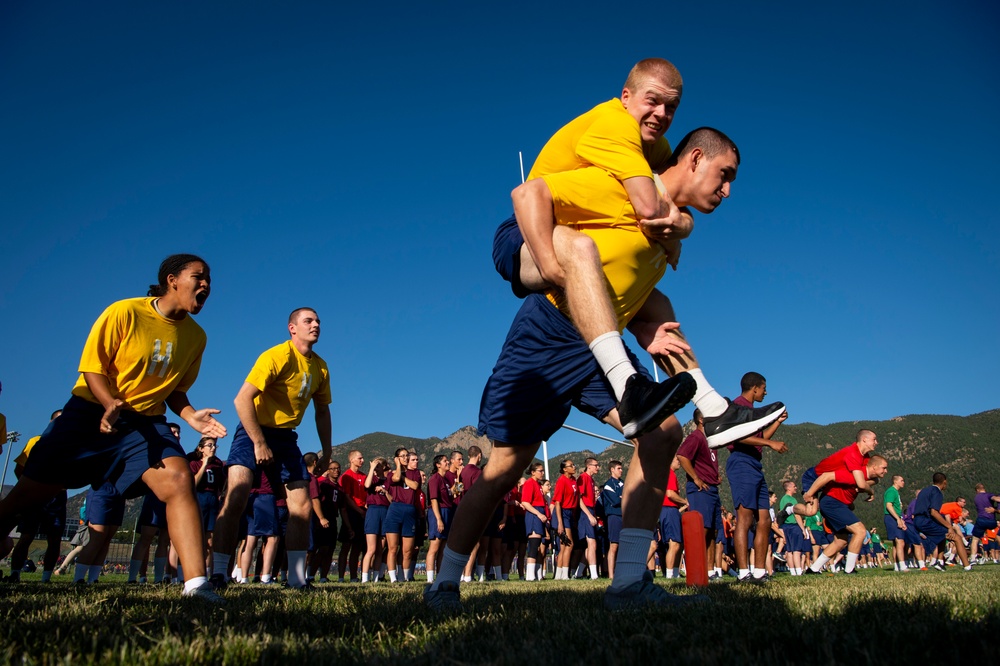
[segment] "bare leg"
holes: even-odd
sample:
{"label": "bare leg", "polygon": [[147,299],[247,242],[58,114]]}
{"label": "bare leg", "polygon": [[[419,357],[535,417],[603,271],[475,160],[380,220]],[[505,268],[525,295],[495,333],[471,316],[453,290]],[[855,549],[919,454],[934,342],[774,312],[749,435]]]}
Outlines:
{"label": "bare leg", "polygon": [[162,467],[151,468],[143,474],[142,479],[154,494],[166,504],[167,523],[172,526],[171,539],[177,550],[181,565],[188,580],[206,575],[203,550],[200,512],[194,494],[192,475],[185,459],[180,457],[172,457],[162,460]]}
{"label": "bare leg", "polygon": [[[253,479],[253,474],[249,468],[237,465],[228,468],[227,481],[227,489],[222,508],[216,520],[214,535],[214,546],[215,552],[228,558],[234,554],[241,517],[246,510],[249,493]],[[243,570],[244,577],[249,577],[248,572]]]}

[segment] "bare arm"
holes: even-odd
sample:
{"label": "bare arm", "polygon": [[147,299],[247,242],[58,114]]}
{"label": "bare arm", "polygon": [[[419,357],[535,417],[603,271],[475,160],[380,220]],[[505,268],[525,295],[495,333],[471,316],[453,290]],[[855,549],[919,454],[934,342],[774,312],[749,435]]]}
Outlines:
{"label": "bare arm", "polygon": [[107,433],[113,432],[113,428],[121,409],[126,403],[112,396],[108,377],[102,374],[85,372],[83,375],[88,388],[101,405],[106,409],[101,421],[99,431]]}
{"label": "bare arm", "polygon": [[325,469],[329,464],[332,453],[332,423],[329,405],[316,403],[315,400],[313,402],[317,432],[321,445],[323,455],[320,459],[320,468]]}
{"label": "bare arm", "polygon": [[256,463],[263,465],[270,463],[273,459],[273,454],[266,442],[256,414],[254,399],[261,394],[261,391],[251,384],[244,382],[233,402],[241,424],[254,445]]}
{"label": "bare arm", "polygon": [[319,520],[322,527],[325,528],[329,527],[329,521],[325,516],[322,510],[320,500],[317,498],[311,498],[312,509]]}
{"label": "bare arm", "polygon": [[754,436],[750,436],[739,440],[740,444],[768,447],[777,452],[778,453],[784,453],[788,450],[787,445],[783,442],[763,438]]}
{"label": "bare arm", "polygon": [[225,437],[227,433],[226,428],[214,418],[213,414],[219,414],[221,410],[210,408],[205,408],[198,410],[191,406],[185,392],[175,391],[167,397],[166,402],[170,409],[187,422],[191,427],[202,435],[218,438]]}
{"label": "bare arm", "polygon": [[700,490],[704,490],[708,488],[708,484],[701,480],[698,476],[691,460],[685,457],[678,455],[677,457],[680,465],[690,479]]}

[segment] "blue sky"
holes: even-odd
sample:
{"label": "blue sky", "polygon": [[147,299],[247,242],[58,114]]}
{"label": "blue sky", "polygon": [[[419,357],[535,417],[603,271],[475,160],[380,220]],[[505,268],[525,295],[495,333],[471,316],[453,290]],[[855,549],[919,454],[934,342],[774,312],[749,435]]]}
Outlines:
{"label": "blue sky", "polygon": [[[661,281],[713,385],[732,396],[744,371],[759,370],[769,381],[769,397],[787,402],[791,423],[878,419],[913,413],[969,414],[996,407],[1000,216],[994,203],[1000,59],[996,3],[726,3],[609,15],[607,3],[380,3],[368,8],[320,3],[246,3],[4,3],[0,10],[0,207],[4,256],[0,271],[0,406],[10,429],[35,435],[69,395],[84,339],[101,310],[115,300],[144,294],[163,256],[176,252],[201,253],[213,267],[213,294],[198,320],[210,337],[200,377],[190,395],[196,406],[217,406],[231,431],[237,424],[231,402],[258,353],[286,338],[286,313],[303,304],[317,308],[324,324],[318,351],[332,368],[335,444],[374,431],[439,438],[476,421],[481,392],[518,303],[491,267],[490,248],[494,228],[510,211],[509,191],[519,183],[518,151],[523,151],[526,171],[547,137],[571,118],[618,94],[630,66],[645,56],[672,59],[686,78],[683,102],[667,137],[673,141],[700,124],[721,128],[738,143],[744,160],[731,197],[712,216],[699,216],[678,270]],[[550,453],[595,446],[594,440],[563,431],[550,442]],[[609,429],[575,414],[568,423],[612,435]],[[315,431],[301,427],[304,447],[316,446]],[[196,435],[186,427],[183,442],[193,447]]]}

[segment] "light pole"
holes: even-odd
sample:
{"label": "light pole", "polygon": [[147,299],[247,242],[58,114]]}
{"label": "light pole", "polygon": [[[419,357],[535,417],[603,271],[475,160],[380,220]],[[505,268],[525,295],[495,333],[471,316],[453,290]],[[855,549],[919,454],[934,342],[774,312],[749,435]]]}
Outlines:
{"label": "light pole", "polygon": [[20,433],[16,431],[12,431],[7,434],[6,445],[7,443],[7,452],[5,457],[5,461],[2,473],[0,476],[0,494],[2,494],[11,451],[11,444],[16,443],[20,437]]}

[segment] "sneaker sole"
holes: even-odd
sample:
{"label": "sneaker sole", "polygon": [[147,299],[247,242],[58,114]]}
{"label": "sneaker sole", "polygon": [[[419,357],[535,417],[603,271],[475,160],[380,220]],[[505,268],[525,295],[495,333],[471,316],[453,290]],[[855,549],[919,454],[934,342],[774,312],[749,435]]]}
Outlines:
{"label": "sneaker sole", "polygon": [[646,434],[660,426],[665,420],[688,404],[693,397],[697,389],[697,385],[693,378],[685,373],[686,377],[682,379],[679,374],[675,379],[676,385],[673,390],[668,393],[661,402],[631,422],[623,426],[623,433],[626,438],[633,439]]}
{"label": "sneaker sole", "polygon": [[724,431],[707,437],[709,449],[717,449],[751,435],[769,425],[779,418],[787,409],[783,409],[758,420],[735,426]]}

